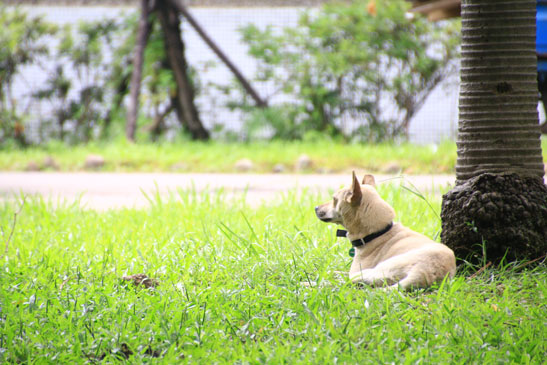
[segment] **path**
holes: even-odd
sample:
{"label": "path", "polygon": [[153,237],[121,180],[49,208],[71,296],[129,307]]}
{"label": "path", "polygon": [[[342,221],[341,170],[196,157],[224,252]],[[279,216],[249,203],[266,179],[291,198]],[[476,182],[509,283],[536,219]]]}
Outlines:
{"label": "path", "polygon": [[[246,193],[248,202],[259,202],[272,200],[284,192],[295,189],[308,189],[312,191],[326,192],[330,189],[335,190],[351,182],[349,175],[301,175],[279,174],[183,174],[161,173],[70,173],[10,172],[0,172],[0,199],[10,198],[19,193],[30,194],[40,194],[48,199],[72,201],[81,197],[82,205],[89,208],[101,210],[124,207],[143,207],[149,204],[143,192],[149,194],[158,191],[162,197],[167,197],[178,189],[194,189],[198,191],[216,191],[222,188],[228,196]],[[430,175],[408,176],[403,179],[393,176],[377,175],[376,179],[378,183],[391,179],[397,183],[404,180],[407,185],[411,183],[424,193],[440,188],[454,183],[454,175]]]}

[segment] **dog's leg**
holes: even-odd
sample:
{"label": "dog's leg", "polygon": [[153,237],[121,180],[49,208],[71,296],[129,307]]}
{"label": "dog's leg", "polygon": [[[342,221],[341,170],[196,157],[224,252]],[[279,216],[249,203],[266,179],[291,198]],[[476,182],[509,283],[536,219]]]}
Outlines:
{"label": "dog's leg", "polygon": [[408,275],[389,287],[391,289],[397,289],[408,290],[420,288],[428,286],[428,285],[422,273],[418,270],[411,270]]}
{"label": "dog's leg", "polygon": [[375,269],[365,269],[356,273],[350,274],[350,280],[354,283],[363,283],[372,286],[378,286],[391,285],[397,281],[387,275],[382,271]]}

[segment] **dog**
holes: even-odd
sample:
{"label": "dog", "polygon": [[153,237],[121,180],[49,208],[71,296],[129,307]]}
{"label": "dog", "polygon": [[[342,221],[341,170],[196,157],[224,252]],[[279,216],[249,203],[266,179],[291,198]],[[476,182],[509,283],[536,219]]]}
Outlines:
{"label": "dog", "polygon": [[342,189],[335,193],[332,200],[315,208],[316,217],[324,222],[340,224],[348,231],[341,231],[351,242],[354,248],[354,255],[348,278],[354,283],[363,283],[374,287],[399,288],[405,290],[416,288],[426,288],[441,281],[446,277],[452,278],[456,271],[456,263],[453,251],[448,247],[393,221],[395,217],[395,210],[380,197],[375,188],[376,184],[373,175],[365,175],[361,185],[354,172],[351,188]]}

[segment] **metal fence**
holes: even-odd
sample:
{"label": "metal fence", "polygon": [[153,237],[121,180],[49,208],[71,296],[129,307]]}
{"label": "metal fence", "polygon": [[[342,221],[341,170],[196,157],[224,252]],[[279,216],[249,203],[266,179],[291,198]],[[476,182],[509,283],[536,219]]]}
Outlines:
{"label": "metal fence", "polygon": [[[261,27],[269,25],[279,29],[284,27],[296,25],[301,12],[306,6],[315,5],[325,1],[232,1],[211,0],[199,2],[200,7],[190,7],[190,11],[209,35],[227,54],[248,79],[253,79],[257,64],[247,53],[246,47],[241,41],[240,28],[251,23]],[[436,89],[413,120],[410,127],[410,140],[419,143],[435,143],[445,139],[451,139],[455,137],[457,122],[457,101],[458,89],[457,76]],[[136,7],[127,5],[136,1],[80,1],[88,5],[84,7],[57,5],[63,2],[43,0],[38,3],[47,5],[35,5],[24,7],[32,15],[43,14],[47,20],[59,24],[74,24],[81,20],[90,21],[119,16],[124,13],[136,11]],[[232,82],[232,75],[189,25],[183,21],[183,35],[186,45],[186,55],[190,64],[197,69],[202,85],[212,81],[217,84],[227,84]],[[198,98],[197,102],[201,117],[205,125],[210,129],[220,126],[236,134],[241,132],[242,121],[243,117],[240,113],[231,111],[224,105],[224,100],[214,93],[208,92]],[[28,97],[29,91],[37,88],[46,79],[48,71],[46,66],[46,71],[42,68],[28,68],[16,84],[15,95],[23,99]],[[47,105],[33,105],[29,109],[31,118],[40,118],[49,111]],[[255,87],[262,96],[267,96],[273,92],[267,84],[254,83]],[[210,67],[208,61],[215,61],[216,67]],[[198,1],[187,1],[188,5]],[[257,6],[267,3],[268,7]],[[244,7],[252,3],[253,7]]]}

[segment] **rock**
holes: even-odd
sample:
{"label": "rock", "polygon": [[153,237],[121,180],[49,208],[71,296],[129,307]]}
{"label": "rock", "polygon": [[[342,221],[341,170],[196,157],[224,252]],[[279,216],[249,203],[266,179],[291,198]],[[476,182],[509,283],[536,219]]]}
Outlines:
{"label": "rock", "polygon": [[184,171],[188,170],[188,166],[186,163],[182,162],[179,162],[175,163],[170,166],[170,170],[173,171]]}
{"label": "rock", "polygon": [[125,160],[121,160],[123,161],[119,162],[119,166],[124,168],[127,169],[134,169],[138,166],[136,162],[135,161]]}
{"label": "rock", "polygon": [[273,167],[272,171],[275,173],[281,173],[285,172],[285,166],[282,164],[277,164]]}
{"label": "rock", "polygon": [[41,166],[37,163],[34,161],[30,161],[27,165],[25,169],[25,171],[34,172],[39,171],[41,170]]}
{"label": "rock", "polygon": [[88,155],[86,158],[84,166],[87,169],[99,169],[103,167],[105,163],[105,161],[103,157],[99,155]]}
{"label": "rock", "polygon": [[254,168],[254,164],[253,163],[250,159],[244,158],[245,159],[238,160],[235,164],[234,166],[237,171],[240,172],[246,172],[250,171]]}
{"label": "rock", "polygon": [[59,164],[50,156],[47,156],[44,160],[42,166],[47,169],[48,168],[54,170],[59,170],[60,168]]}
{"label": "rock", "polygon": [[333,173],[333,170],[325,167],[321,167],[317,169],[317,173],[320,174],[329,174]]}
{"label": "rock", "polygon": [[382,172],[388,174],[398,174],[402,172],[402,169],[400,165],[395,162],[392,162],[387,164],[382,168]]}
{"label": "rock", "polygon": [[298,157],[298,158],[296,162],[295,169],[297,171],[301,171],[309,169],[312,167],[313,163],[311,159],[308,155],[304,154],[303,154]]}

